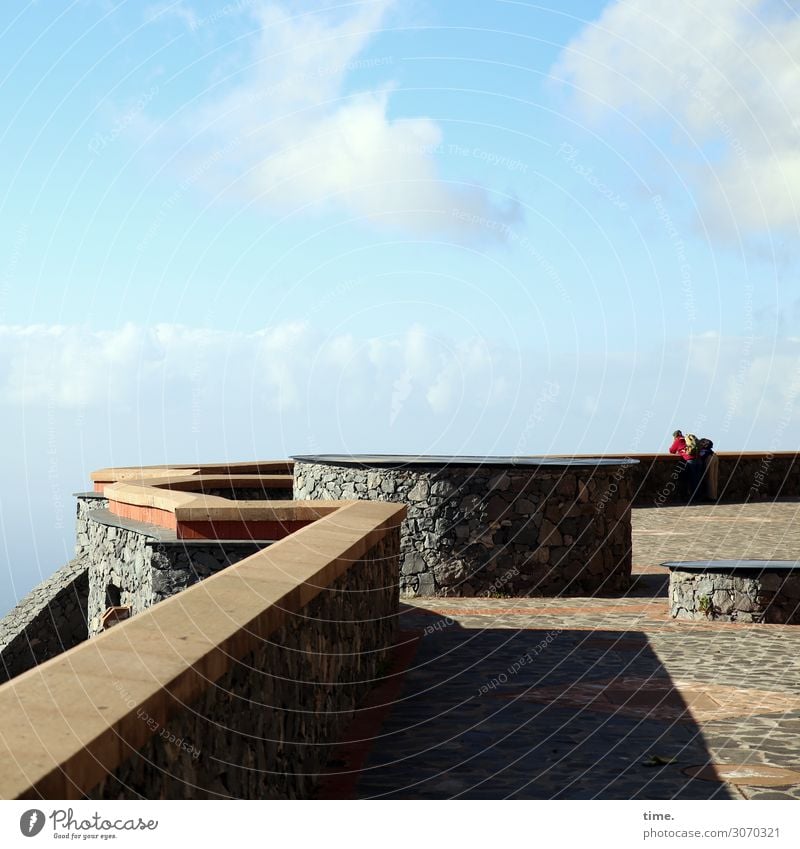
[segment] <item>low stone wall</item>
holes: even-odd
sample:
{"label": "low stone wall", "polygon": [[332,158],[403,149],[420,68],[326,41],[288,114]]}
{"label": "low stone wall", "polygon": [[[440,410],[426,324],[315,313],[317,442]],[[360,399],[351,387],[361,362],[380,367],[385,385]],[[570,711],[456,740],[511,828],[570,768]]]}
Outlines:
{"label": "low stone wall", "polygon": [[258,541],[177,541],[175,534],[158,527],[120,518],[104,509],[91,509],[98,499],[83,498],[79,516],[81,547],[84,560],[88,567],[88,630],[91,637],[102,631],[101,618],[106,609],[113,604],[130,605],[132,616],[264,548],[269,543]]}
{"label": "low stone wall", "polygon": [[510,468],[475,465],[380,467],[313,462],[313,458],[295,458],[295,499],[365,499],[404,503],[408,509],[401,536],[401,592],[407,595],[470,596],[483,595],[501,596],[615,593],[627,589],[631,570],[630,478],[620,472],[625,466],[523,466]]}
{"label": "low stone wall", "polygon": [[150,743],[102,782],[88,797],[98,799],[153,798],[186,799],[212,797],[259,799],[309,798],[329,755],[350,721],[354,708],[372,686],[390,649],[398,610],[397,583],[398,536],[384,539],[267,641],[236,664],[197,701],[185,706],[155,733]]}
{"label": "low stone wall", "polygon": [[92,509],[105,507],[108,501],[101,496],[90,492],[78,494],[76,512],[76,541],[75,558],[53,574],[27,594],[0,622],[0,683],[9,679],[53,657],[85,640],[88,632],[87,617],[89,585],[89,514]]}
{"label": "low stone wall", "polygon": [[711,620],[751,623],[800,624],[800,574],[795,572],[784,575],[776,572],[766,572],[736,575],[723,572],[693,572],[674,569],[670,575],[670,611],[673,618],[696,620]]}
{"label": "low stone wall", "polygon": [[[738,503],[800,497],[800,455],[796,452],[717,452],[719,481],[717,499],[721,503]],[[625,476],[631,483],[633,495],[633,507],[659,507],[680,502],[678,479],[683,464],[681,460],[666,453],[660,454],[633,454],[625,456],[638,460],[638,464],[626,467]]]}
{"label": "low stone wall", "polygon": [[82,642],[87,636],[86,610],[89,591],[88,566],[85,560],[77,559],[68,563],[31,591],[0,622],[0,683],[9,679]]}

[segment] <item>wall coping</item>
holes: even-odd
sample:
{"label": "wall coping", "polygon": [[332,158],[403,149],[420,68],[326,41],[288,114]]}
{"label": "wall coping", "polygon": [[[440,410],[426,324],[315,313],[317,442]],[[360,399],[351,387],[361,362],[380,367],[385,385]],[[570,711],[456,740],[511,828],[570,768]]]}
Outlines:
{"label": "wall coping", "polygon": [[153,544],[170,546],[177,545],[188,549],[195,548],[206,548],[214,545],[227,548],[242,545],[251,546],[255,544],[271,544],[273,540],[261,540],[252,538],[232,539],[183,539],[178,536],[175,531],[156,525],[132,519],[128,519],[120,517],[106,509],[90,509],[86,515],[92,521],[107,527],[113,527],[139,534],[152,540]]}
{"label": "wall coping", "polygon": [[233,488],[291,489],[293,484],[293,475],[215,475],[199,474],[188,476],[184,475],[152,477],[146,476],[136,482],[141,483],[146,481],[155,487],[174,491],[193,492],[208,488]]}
{"label": "wall coping", "polygon": [[291,458],[297,463],[337,466],[351,466],[365,469],[376,468],[386,468],[395,470],[440,468],[483,467],[496,467],[507,469],[546,467],[560,468],[635,465],[639,461],[628,457],[580,455],[470,456],[446,455],[392,455],[362,454],[340,455],[329,454],[327,455],[298,455]]}
{"label": "wall coping", "polygon": [[[232,499],[217,495],[207,495],[170,488],[170,482],[177,480],[182,483],[187,479],[171,475],[163,478],[152,477],[127,478],[104,486],[103,496],[108,499],[108,511],[124,519],[132,519],[178,531],[179,536],[182,523],[194,522],[215,523],[234,522],[241,530],[250,522],[271,522],[284,523],[313,522],[337,510],[351,501],[276,501],[257,499]],[[259,478],[246,478],[250,481],[271,481],[275,477],[270,475]]]}
{"label": "wall coping", "polygon": [[774,560],[722,560],[676,561],[668,561],[661,564],[672,572],[690,572],[694,573],[717,572],[733,576],[754,573],[785,573],[800,572],[800,561]]}
{"label": "wall coping", "polygon": [[357,502],[346,505],[268,547],[101,634],[0,686],[0,759],[5,766],[0,775],[0,798],[75,798],[83,795],[146,743],[154,733],[137,712],[143,711],[162,728],[170,716],[194,701],[241,659],[301,610],[396,527],[406,515],[404,506],[385,502]]}
{"label": "wall coping", "polygon": [[252,461],[212,464],[175,464],[104,468],[91,473],[91,480],[95,483],[105,483],[143,477],[163,477],[207,474],[214,475],[283,475],[292,473],[292,461],[287,459],[275,460]]}
{"label": "wall coping", "polygon": [[[713,452],[721,458],[737,458],[754,459],[768,457],[800,457],[800,451],[720,451]],[[677,455],[671,455],[666,449],[661,452],[643,453],[641,452],[599,455],[606,457],[618,457],[636,459],[641,462],[645,460],[675,460],[679,459]],[[590,457],[594,455],[571,454],[573,455],[549,455],[578,458]]]}

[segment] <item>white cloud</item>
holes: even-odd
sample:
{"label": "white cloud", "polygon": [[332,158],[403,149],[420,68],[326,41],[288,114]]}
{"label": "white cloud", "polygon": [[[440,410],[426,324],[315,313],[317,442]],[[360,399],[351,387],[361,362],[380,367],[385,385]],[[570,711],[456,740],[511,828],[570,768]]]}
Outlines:
{"label": "white cloud", "polygon": [[318,449],[495,453],[595,452],[629,450],[635,433],[638,450],[655,450],[675,427],[704,430],[728,449],[792,447],[800,437],[800,339],[736,338],[707,334],[636,352],[585,351],[575,355],[547,355],[547,351],[511,349],[482,338],[446,339],[417,324],[397,333],[363,337],[347,331],[333,336],[307,322],[291,322],[250,333],[219,331],[165,324],[149,327],[127,324],[115,330],[95,331],[73,326],[0,326],[0,407],[30,411],[34,418],[45,408],[56,414],[80,408],[93,415],[117,417],[115,431],[120,445],[133,444],[167,427],[173,434],[196,432],[226,434],[225,454],[250,456],[253,449],[240,437],[244,426],[278,441],[289,452],[305,449],[312,438]]}
{"label": "white cloud", "polygon": [[277,410],[289,411],[332,401],[346,410],[366,397],[387,405],[392,381],[403,373],[429,402],[428,413],[452,413],[452,404],[443,399],[442,384],[472,384],[471,403],[482,403],[485,393],[476,391],[476,386],[488,382],[497,357],[506,355],[481,339],[456,344],[431,334],[418,324],[399,334],[358,339],[350,333],[327,335],[319,328],[298,320],[248,333],[224,332],[166,324],[149,327],[127,324],[114,331],[93,331],[77,326],[0,326],[0,403],[23,406],[45,405],[62,408],[140,403],[140,394],[170,402],[169,393],[201,383],[205,398],[229,396],[258,397]]}
{"label": "white cloud", "polygon": [[689,135],[688,146],[697,145],[709,158],[713,167],[703,166],[699,155],[691,172],[680,161],[675,166],[690,176],[709,229],[751,235],[777,230],[796,232],[799,220],[800,150],[800,18],[787,5],[770,0],[675,0],[669,3],[653,3],[646,0],[618,0],[609,4],[598,21],[585,27],[565,48],[551,73],[554,78],[568,80],[576,98],[590,117],[611,117],[616,109],[641,119],[647,132],[666,122],[681,125]]}
{"label": "white cloud", "polygon": [[[257,200],[276,210],[342,210],[375,225],[423,234],[435,232],[456,238],[503,239],[507,226],[520,218],[520,206],[514,201],[493,198],[489,191],[477,186],[444,180],[438,171],[435,149],[444,138],[440,126],[428,117],[390,118],[394,55],[359,58],[369,43],[379,34],[394,0],[379,0],[337,12],[329,9],[294,13],[275,4],[249,3],[242,7],[258,25],[258,34],[251,36],[252,54],[233,75],[223,95],[209,96],[183,121],[172,120],[161,131],[169,134],[176,125],[182,129],[177,144],[189,143],[191,161],[181,154],[190,175],[197,175],[215,191]],[[367,70],[383,81],[370,90],[349,92],[348,79],[353,72]],[[499,223],[493,230],[479,224],[480,219]],[[202,30],[202,18],[194,27]]]}

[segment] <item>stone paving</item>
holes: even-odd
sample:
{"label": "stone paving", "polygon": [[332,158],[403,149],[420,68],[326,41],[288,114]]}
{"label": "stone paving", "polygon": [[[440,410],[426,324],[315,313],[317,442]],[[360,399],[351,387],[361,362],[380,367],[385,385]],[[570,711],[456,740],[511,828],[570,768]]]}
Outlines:
{"label": "stone paving", "polygon": [[667,610],[667,571],[657,566],[661,560],[752,558],[795,559],[800,553],[799,502],[634,510],[634,584],[623,598],[523,598],[415,599],[401,605],[401,633],[394,664],[330,759],[318,794],[325,798],[705,799],[800,799],[800,627],[672,620]]}

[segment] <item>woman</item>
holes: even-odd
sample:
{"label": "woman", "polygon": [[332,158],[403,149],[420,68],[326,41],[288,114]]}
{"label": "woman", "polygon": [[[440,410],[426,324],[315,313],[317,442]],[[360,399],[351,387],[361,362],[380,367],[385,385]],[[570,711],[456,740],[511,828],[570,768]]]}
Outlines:
{"label": "woman", "polygon": [[686,461],[686,465],[688,477],[689,491],[688,501],[691,502],[697,494],[702,480],[704,468],[704,460],[701,456],[697,436],[688,433],[685,437],[685,444],[683,450],[678,452],[681,457]]}

